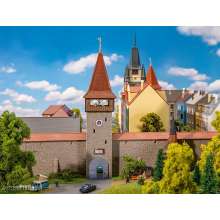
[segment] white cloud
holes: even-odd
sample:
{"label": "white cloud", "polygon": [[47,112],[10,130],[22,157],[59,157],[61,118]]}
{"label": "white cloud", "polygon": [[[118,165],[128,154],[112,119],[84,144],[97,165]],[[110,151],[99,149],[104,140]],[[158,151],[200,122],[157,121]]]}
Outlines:
{"label": "white cloud", "polygon": [[5,102],[4,100],[0,106],[0,114],[1,114],[5,111],[7,110],[11,112],[14,112],[16,115],[21,117],[21,116],[25,117],[36,116],[40,116],[40,110],[38,109],[27,108],[23,108],[19,106],[13,106],[12,102],[9,100],[5,100]]}
{"label": "white cloud", "polygon": [[197,81],[193,83],[189,86],[189,89],[194,90],[206,90],[208,87],[208,83],[207,82]]}
{"label": "white cloud", "polygon": [[16,92],[15,90],[9,89],[5,89],[4,91],[0,92],[3,95],[11,97],[13,101],[15,101],[17,103],[24,103],[24,102],[28,103],[32,103],[36,101],[37,100],[33,97],[29,95]]}
{"label": "white cloud", "polygon": [[0,68],[0,72],[8,74],[16,72],[16,69],[12,66],[3,66],[1,67]]}
{"label": "white cloud", "polygon": [[124,78],[118,75],[115,75],[113,80],[110,80],[110,83],[112,87],[122,86],[124,82]]}
{"label": "white cloud", "polygon": [[174,67],[170,67],[168,70],[168,72],[170,75],[179,76],[187,77],[192,80],[199,81],[207,80],[209,78],[206,74],[202,73],[199,73],[198,70],[197,70],[193,68],[185,68],[176,66]]}
{"label": "white cloud", "polygon": [[220,48],[216,51],[216,55],[220,57]]}
{"label": "white cloud", "polygon": [[[64,71],[71,74],[78,74],[84,72],[87,68],[92,67],[95,65],[97,58],[97,53],[92,53],[94,54],[90,54],[77,60],[73,60],[64,65],[63,70]],[[115,53],[114,53],[109,56],[104,56],[104,60],[106,65],[111,65],[113,61],[114,62],[115,62],[122,58],[122,56]]]}
{"label": "white cloud", "polygon": [[48,93],[45,97],[45,100],[48,101],[57,101],[59,103],[70,102],[77,103],[81,103],[83,100],[83,96],[85,93],[84,91],[76,89],[75,87],[70,87],[68,88],[62,92],[58,91],[52,91]]}
{"label": "white cloud", "polygon": [[56,84],[51,84],[47,81],[45,80],[41,80],[43,81],[33,81],[25,83],[20,82],[22,81],[17,81],[16,83],[17,85],[26,87],[33,90],[37,90],[50,91],[54,91],[60,88],[61,87]]}
{"label": "white cloud", "polygon": [[187,27],[189,26],[180,26],[182,27],[177,27],[177,30],[182,34],[189,36],[197,36],[202,37],[203,41],[204,41],[209,45],[217,45],[220,41],[220,27],[214,26],[197,27],[195,26]]}
{"label": "white cloud", "polygon": [[212,82],[209,85],[207,82],[203,82],[199,81],[192,83],[189,87],[190,89],[197,90],[205,90],[211,92],[220,92],[220,80],[218,80],[220,79],[216,80]]}
{"label": "white cloud", "polygon": [[169,90],[175,90],[176,89],[174,85],[172,84],[167,83],[169,82],[163,81],[159,81],[159,83],[162,88],[162,89]]}

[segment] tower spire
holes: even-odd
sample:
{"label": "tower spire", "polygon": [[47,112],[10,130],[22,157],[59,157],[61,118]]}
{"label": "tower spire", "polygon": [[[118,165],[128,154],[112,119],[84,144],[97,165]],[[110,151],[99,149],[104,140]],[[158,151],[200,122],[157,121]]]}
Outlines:
{"label": "tower spire", "polygon": [[99,53],[103,52],[102,51],[102,38],[100,37],[98,37],[99,45]]}

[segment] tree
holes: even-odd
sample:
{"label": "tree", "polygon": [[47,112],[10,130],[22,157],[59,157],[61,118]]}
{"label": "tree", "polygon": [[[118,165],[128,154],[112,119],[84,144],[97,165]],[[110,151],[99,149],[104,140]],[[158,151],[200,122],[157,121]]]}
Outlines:
{"label": "tree", "polygon": [[181,132],[182,131],[188,131],[188,132],[193,130],[193,129],[190,125],[186,124],[186,125],[182,122],[179,120],[175,120],[174,124],[175,123],[176,130]]}
{"label": "tree", "polygon": [[78,108],[73,108],[72,111],[75,117],[80,118],[80,130],[82,130],[83,120],[80,109]]}
{"label": "tree", "polygon": [[162,122],[160,118],[160,116],[159,116],[155,113],[148,113],[148,114],[144,116],[139,120],[143,123],[142,124],[141,128],[142,132],[155,132],[164,131],[164,127]]}
{"label": "tree", "polygon": [[116,111],[115,111],[112,123],[113,124],[112,127],[112,132],[113,132],[115,133],[120,132],[119,117],[119,106],[116,106]]}
{"label": "tree", "polygon": [[157,157],[154,170],[153,173],[153,179],[154,181],[158,181],[161,180],[161,179],[163,175],[164,160],[164,156],[163,149],[159,149],[157,156]]}
{"label": "tree", "polygon": [[188,144],[184,143],[182,145],[177,143],[173,143],[168,145],[168,148],[166,154],[166,159],[164,165],[163,173],[163,177],[159,183],[160,187],[160,193],[172,193],[176,194],[183,193],[192,193],[196,191],[196,186],[192,178],[191,168],[194,161],[194,156],[193,151],[189,146]]}
{"label": "tree", "polygon": [[198,164],[196,164],[193,172],[193,181],[198,185],[200,185],[200,181],[201,177],[199,168]]}
{"label": "tree", "polygon": [[214,158],[212,154],[209,154],[206,159],[205,167],[204,170],[201,181],[201,187],[202,193],[207,194],[213,194],[217,193],[218,186],[217,183],[217,178],[214,167],[213,166],[214,162]]}
{"label": "tree", "polygon": [[128,155],[125,155],[123,158],[123,162],[124,162],[121,175],[123,178],[127,178],[129,175],[129,177],[133,175],[139,175],[143,173],[146,167],[145,161],[144,161],[141,159],[135,159],[132,157]]}
{"label": "tree", "polygon": [[[23,139],[29,137],[30,133],[30,129],[28,127],[21,119],[16,117],[14,113],[6,111],[0,116],[0,181],[2,185],[7,185],[8,183],[13,184],[19,184],[22,180],[22,176],[25,177],[27,173],[27,171],[32,172],[32,167],[35,163],[34,155],[30,152],[24,152],[19,148],[22,143]],[[16,180],[14,179],[17,178],[17,180],[13,182],[12,180]]]}

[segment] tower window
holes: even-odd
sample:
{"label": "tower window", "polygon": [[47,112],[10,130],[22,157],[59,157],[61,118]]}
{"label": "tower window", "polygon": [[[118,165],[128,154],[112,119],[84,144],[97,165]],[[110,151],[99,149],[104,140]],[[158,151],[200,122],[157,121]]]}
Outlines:
{"label": "tower window", "polygon": [[105,144],[107,144],[107,140],[105,140]]}
{"label": "tower window", "polygon": [[95,129],[93,129],[93,133],[95,133]]}
{"label": "tower window", "polygon": [[105,117],[105,122],[107,122],[107,117]]}

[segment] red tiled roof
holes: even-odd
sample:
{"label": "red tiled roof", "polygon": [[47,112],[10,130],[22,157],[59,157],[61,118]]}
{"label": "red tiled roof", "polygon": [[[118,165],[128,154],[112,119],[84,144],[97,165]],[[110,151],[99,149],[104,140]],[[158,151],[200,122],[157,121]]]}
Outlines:
{"label": "red tiled roof", "polygon": [[84,98],[116,98],[111,89],[107,72],[104,61],[102,53],[100,52],[98,55],[97,60],[93,74],[91,82],[89,88],[87,92],[84,96]]}
{"label": "red tiled roof", "polygon": [[218,134],[217,132],[205,131],[203,132],[177,132],[177,138],[178,140],[182,140],[193,139],[193,140],[197,139],[204,140],[208,140],[217,135]]}
{"label": "red tiled roof", "polygon": [[35,133],[31,134],[30,138],[26,139],[24,139],[24,142],[45,142],[62,141],[85,141],[86,139],[86,133],[82,132],[80,133]]}
{"label": "red tiled roof", "polygon": [[146,76],[146,80],[148,84],[152,86],[153,88],[157,90],[158,88],[158,90],[162,88],[161,87],[158,82],[154,71],[152,65],[150,65],[147,72]]}
{"label": "red tiled roof", "polygon": [[72,115],[72,113],[70,109],[65,105],[51,105],[41,114],[44,116],[48,116],[63,117],[68,117]]}
{"label": "red tiled roof", "polygon": [[170,135],[169,132],[129,132],[125,133],[113,133],[113,140],[125,141],[134,140],[168,140]]}
{"label": "red tiled roof", "polygon": [[[30,138],[26,139],[24,139],[24,142],[40,142],[71,141],[85,141],[86,139],[86,135],[85,131],[80,133],[35,133],[31,134]],[[113,133],[112,136],[113,140],[120,141],[151,140],[169,140],[170,136],[170,132],[128,132],[126,133]],[[177,140],[206,140],[210,140],[210,139],[218,134],[217,132],[177,132]]]}

